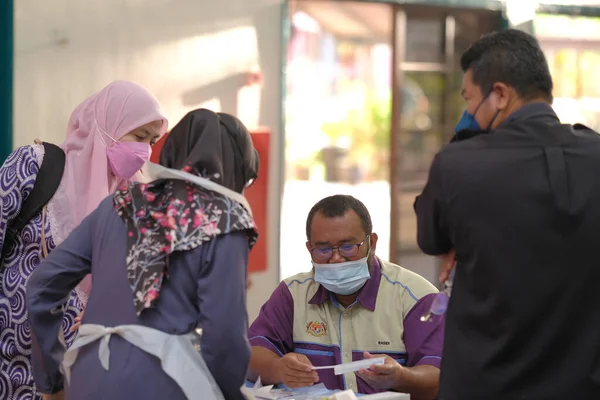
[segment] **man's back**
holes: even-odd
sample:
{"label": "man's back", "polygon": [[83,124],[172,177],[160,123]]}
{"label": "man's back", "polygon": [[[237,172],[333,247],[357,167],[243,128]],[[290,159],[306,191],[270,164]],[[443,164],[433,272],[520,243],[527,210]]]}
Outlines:
{"label": "man's back", "polygon": [[[600,229],[600,136],[588,129],[574,130],[547,115],[508,121],[492,132],[449,145],[439,154],[431,169],[439,171],[439,199],[440,219],[457,254],[458,263],[446,328],[446,343],[442,367],[440,399],[500,398],[543,399],[567,395],[571,398],[600,398],[600,298],[594,291],[600,280],[600,266],[598,236]],[[420,225],[420,244],[427,252],[427,234]],[[595,384],[591,377],[595,370]]]}

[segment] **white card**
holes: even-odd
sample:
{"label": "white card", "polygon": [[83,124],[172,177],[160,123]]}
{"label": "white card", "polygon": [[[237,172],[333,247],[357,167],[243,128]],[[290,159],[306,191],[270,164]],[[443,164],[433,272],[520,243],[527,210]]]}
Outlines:
{"label": "white card", "polygon": [[324,366],[312,367],[313,370],[334,369],[335,375],[340,375],[345,373],[357,371],[361,369],[366,369],[373,365],[383,365],[386,357],[376,357],[378,358],[365,359],[348,363],[341,364],[337,365]]}

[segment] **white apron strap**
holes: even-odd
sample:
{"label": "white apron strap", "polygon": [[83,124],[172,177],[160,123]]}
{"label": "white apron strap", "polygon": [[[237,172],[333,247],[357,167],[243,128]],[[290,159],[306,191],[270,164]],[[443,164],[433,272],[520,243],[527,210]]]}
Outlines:
{"label": "white apron strap", "polygon": [[101,364],[105,370],[109,370],[109,360],[110,356],[109,343],[111,335],[116,334],[135,346],[160,359],[163,371],[177,383],[189,400],[223,400],[224,398],[221,392],[199,352],[193,347],[191,335],[171,335],[161,331],[139,325],[123,325],[109,328],[101,325],[85,324],[80,326],[77,338],[65,354],[63,362],[63,370],[68,383],[70,379],[70,371],[78,355],[79,349],[97,340],[101,340],[99,347],[99,357]]}

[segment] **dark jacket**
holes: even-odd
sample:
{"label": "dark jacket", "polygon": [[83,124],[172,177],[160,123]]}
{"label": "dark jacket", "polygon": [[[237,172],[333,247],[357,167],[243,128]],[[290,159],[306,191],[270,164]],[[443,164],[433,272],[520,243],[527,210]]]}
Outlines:
{"label": "dark jacket", "polygon": [[475,135],[448,144],[434,159],[426,187],[415,203],[418,222],[418,244],[425,253],[438,256],[456,248],[458,262],[446,327],[445,346],[441,376],[440,399],[600,399],[600,298],[597,294],[600,279],[600,135],[584,126],[562,125],[547,103],[534,103],[523,107],[491,133]]}

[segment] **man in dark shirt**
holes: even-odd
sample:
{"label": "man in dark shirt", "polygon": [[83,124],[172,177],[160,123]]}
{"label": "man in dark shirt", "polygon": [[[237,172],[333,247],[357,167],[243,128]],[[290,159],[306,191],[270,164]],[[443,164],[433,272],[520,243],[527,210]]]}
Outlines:
{"label": "man in dark shirt", "polygon": [[[561,125],[552,108],[552,81],[546,60],[536,40],[528,34],[514,30],[506,30],[482,37],[462,55],[461,64],[464,74],[462,94],[467,104],[467,111],[457,128],[465,129],[434,158],[426,187],[415,203],[418,222],[418,244],[426,254],[456,258],[456,272],[447,318],[439,398],[443,400],[495,399],[600,399],[600,298],[597,294],[600,278],[600,135],[583,126]],[[443,280],[449,275],[447,268],[439,276]]]}

